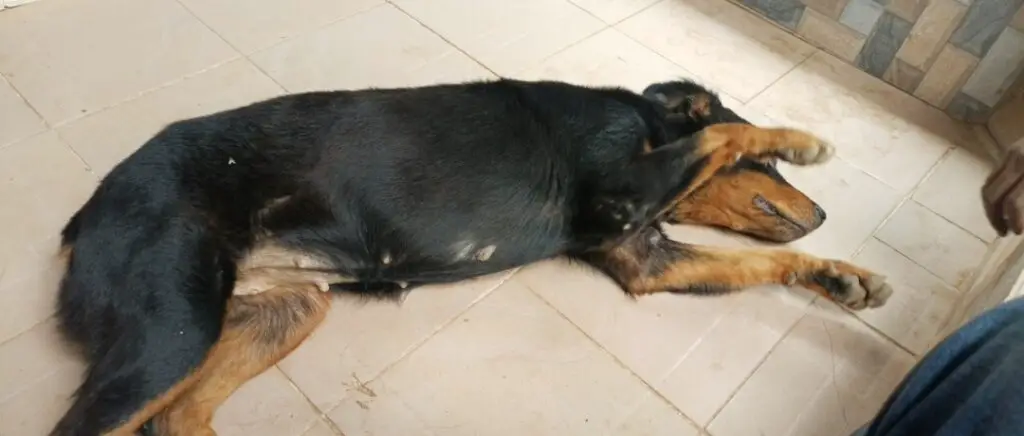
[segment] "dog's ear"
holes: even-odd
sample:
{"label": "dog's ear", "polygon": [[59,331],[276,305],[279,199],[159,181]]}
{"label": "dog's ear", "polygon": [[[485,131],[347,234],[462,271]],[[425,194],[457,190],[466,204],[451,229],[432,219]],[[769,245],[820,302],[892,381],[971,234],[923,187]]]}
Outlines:
{"label": "dog's ear", "polygon": [[721,104],[716,94],[706,88],[691,81],[673,81],[653,84],[647,87],[642,93],[644,97],[665,107],[672,116],[687,118],[691,120],[702,120],[710,118],[714,112]]}

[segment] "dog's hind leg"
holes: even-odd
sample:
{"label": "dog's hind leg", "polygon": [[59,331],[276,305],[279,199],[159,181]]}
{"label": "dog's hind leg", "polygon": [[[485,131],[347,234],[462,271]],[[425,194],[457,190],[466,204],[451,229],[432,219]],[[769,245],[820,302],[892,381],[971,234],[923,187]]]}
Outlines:
{"label": "dog's hind leg", "polygon": [[775,284],[804,286],[854,310],[883,305],[893,291],[883,277],[843,261],[823,259],[800,253],[781,250],[755,249],[743,250],[693,246],[668,239],[660,230],[652,226],[644,229],[621,244],[610,249],[588,252],[577,257],[604,272],[633,296],[663,292],[714,294],[734,291],[753,286]]}
{"label": "dog's hind leg", "polygon": [[58,317],[66,330],[81,330],[70,336],[82,342],[89,360],[87,372],[70,408],[57,424],[51,434],[57,436],[131,435],[150,418],[168,405],[196,380],[195,372],[219,336],[227,297],[233,284],[234,264],[223,255],[217,242],[199,224],[180,219],[146,228],[139,226],[119,231],[83,230],[75,241],[59,294]]}
{"label": "dog's hind leg", "polygon": [[215,436],[210,423],[217,408],[240,386],[278,362],[310,335],[325,317],[330,304],[330,293],[322,292],[316,284],[297,284],[276,287],[258,294],[235,296],[229,302],[222,334],[197,373],[197,381],[161,414],[154,418],[155,434],[162,436]]}

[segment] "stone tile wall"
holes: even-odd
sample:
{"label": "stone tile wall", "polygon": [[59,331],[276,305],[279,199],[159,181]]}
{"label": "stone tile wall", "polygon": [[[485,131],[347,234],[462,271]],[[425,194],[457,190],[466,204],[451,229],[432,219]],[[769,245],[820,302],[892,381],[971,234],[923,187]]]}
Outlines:
{"label": "stone tile wall", "polygon": [[867,72],[945,111],[956,118],[973,122],[985,122],[1010,92],[1024,67],[1024,0],[731,0],[755,11],[810,42]]}

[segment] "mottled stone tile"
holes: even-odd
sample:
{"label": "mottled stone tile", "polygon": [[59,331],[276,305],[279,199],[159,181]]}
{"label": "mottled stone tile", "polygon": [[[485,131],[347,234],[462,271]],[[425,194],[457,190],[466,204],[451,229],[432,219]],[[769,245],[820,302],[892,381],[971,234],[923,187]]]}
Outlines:
{"label": "mottled stone tile", "polygon": [[991,135],[998,145],[1004,147],[1008,147],[1024,138],[1024,99],[1019,96],[1007,96],[995,109],[987,123],[987,127]]}
{"label": "mottled stone tile", "polygon": [[912,27],[910,35],[897,53],[897,58],[922,71],[928,70],[930,65],[958,25],[966,12],[968,8],[954,0],[932,0]]}
{"label": "mottled stone tile", "polygon": [[992,108],[977,100],[959,91],[952,99],[946,109],[947,113],[954,118],[970,122],[980,123],[986,121],[990,116],[992,112]]}
{"label": "mottled stone tile", "polygon": [[1011,21],[1024,0],[975,0],[970,6],[964,20],[949,40],[958,47],[979,57],[983,57],[995,42],[1001,32]]}
{"label": "mottled stone tile", "polygon": [[808,9],[812,9],[833,20],[838,20],[849,0],[802,0],[803,4],[807,5]]}
{"label": "mottled stone tile", "polygon": [[808,8],[804,12],[803,17],[796,29],[797,33],[824,50],[848,62],[854,62],[865,41],[865,37],[841,24],[812,9]]}
{"label": "mottled stone tile", "polygon": [[883,75],[883,79],[887,82],[908,93],[912,93],[922,80],[924,73],[921,71],[907,64],[899,59],[895,59]]}
{"label": "mottled stone tile", "polygon": [[901,18],[902,18],[910,22],[915,22],[929,2],[929,0],[890,0],[886,6],[886,10]]}
{"label": "mottled stone tile", "polygon": [[844,9],[839,19],[841,23],[863,35],[869,35],[884,11],[885,7],[871,0],[850,0]]}
{"label": "mottled stone tile", "polygon": [[856,65],[862,70],[880,78],[888,68],[894,58],[897,51],[910,33],[911,24],[905,20],[886,12],[879,19],[874,31],[867,40],[856,61]]}
{"label": "mottled stone tile", "polygon": [[765,16],[789,29],[795,29],[800,21],[802,15],[806,6],[798,0],[742,0],[744,4],[759,11]]}
{"label": "mottled stone tile", "polygon": [[924,76],[921,82],[912,94],[936,107],[942,108],[947,106],[960,88],[966,81],[978,63],[978,58],[950,44],[946,44]]}
{"label": "mottled stone tile", "polygon": [[966,94],[993,108],[1005,93],[1013,84],[1024,65],[1024,35],[1019,31],[1006,27],[987,54],[982,58],[977,67],[964,85],[962,91]]}
{"label": "mottled stone tile", "polygon": [[1018,10],[1010,22],[1009,26],[1015,29],[1024,31],[1024,4]]}

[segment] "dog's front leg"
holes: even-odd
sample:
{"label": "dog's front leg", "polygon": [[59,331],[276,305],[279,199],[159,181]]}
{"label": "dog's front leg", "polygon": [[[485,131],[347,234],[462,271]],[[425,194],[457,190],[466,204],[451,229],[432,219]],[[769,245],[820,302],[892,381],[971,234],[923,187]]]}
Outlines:
{"label": "dog's front leg", "polygon": [[725,249],[684,244],[667,238],[658,228],[650,226],[613,248],[585,253],[579,257],[617,281],[629,293],[635,295],[668,292],[710,294],[730,292],[759,285],[775,284],[804,286],[854,310],[883,305],[892,293],[892,289],[881,276],[843,261],[822,259],[793,251],[761,249]]}

